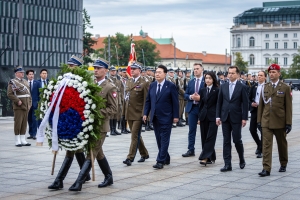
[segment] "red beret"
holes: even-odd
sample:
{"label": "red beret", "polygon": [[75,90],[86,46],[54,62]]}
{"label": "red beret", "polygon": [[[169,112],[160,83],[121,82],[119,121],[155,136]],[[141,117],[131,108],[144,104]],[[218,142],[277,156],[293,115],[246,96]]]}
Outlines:
{"label": "red beret", "polygon": [[271,64],[268,69],[268,73],[270,70],[276,70],[280,71],[280,66],[277,64]]}

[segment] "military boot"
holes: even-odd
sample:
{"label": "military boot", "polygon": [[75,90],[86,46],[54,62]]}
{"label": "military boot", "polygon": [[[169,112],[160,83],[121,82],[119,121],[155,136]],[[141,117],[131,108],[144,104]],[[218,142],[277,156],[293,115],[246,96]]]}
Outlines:
{"label": "military boot", "polygon": [[113,126],[113,119],[110,119],[109,123],[110,121],[110,135],[116,136],[117,135],[114,131]]}
{"label": "military boot", "polygon": [[57,190],[63,188],[63,181],[65,178],[72,163],[73,159],[73,157],[65,157],[65,158],[60,169],[54,182],[49,186],[48,185],[48,189],[55,189]]}
{"label": "military boot", "polygon": [[117,131],[116,127],[117,125],[117,119],[113,119],[112,127],[115,134],[117,135],[121,135],[121,133]]}
{"label": "military boot", "polygon": [[[85,154],[82,152],[78,152],[80,153],[75,153],[75,156],[80,168],[81,170],[84,163],[85,159]],[[84,184],[86,180],[87,181],[91,180],[90,174],[88,174],[84,182]]]}
{"label": "military boot", "polygon": [[98,185],[99,188],[108,186],[113,184],[113,179],[112,172],[109,165],[107,160],[105,156],[103,159],[99,160],[96,161],[98,162],[100,169],[101,167],[102,173],[103,173],[105,177],[103,182]]}
{"label": "military boot", "polygon": [[85,161],[79,174],[78,177],[75,182],[69,189],[69,191],[81,191],[82,187],[82,185],[91,169],[91,160],[85,160]]}

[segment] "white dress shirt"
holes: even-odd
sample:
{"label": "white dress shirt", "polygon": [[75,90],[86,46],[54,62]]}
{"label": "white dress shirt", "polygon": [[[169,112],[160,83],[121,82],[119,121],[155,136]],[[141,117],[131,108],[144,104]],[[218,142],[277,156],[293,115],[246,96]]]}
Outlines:
{"label": "white dress shirt", "polygon": [[258,83],[257,89],[256,92],[255,101],[258,105],[259,103],[261,93],[262,87],[264,83],[260,84]]}
{"label": "white dress shirt", "polygon": [[105,78],[97,82],[99,86],[106,80]]}

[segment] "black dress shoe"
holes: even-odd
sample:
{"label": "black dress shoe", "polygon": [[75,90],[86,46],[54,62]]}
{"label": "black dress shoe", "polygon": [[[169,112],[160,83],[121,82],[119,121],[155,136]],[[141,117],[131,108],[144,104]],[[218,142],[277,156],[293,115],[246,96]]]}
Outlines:
{"label": "black dress shoe", "polygon": [[232,169],[231,165],[225,165],[224,167],[219,170],[222,172],[232,171]]}
{"label": "black dress shoe", "polygon": [[36,140],[36,137],[34,135],[32,139],[35,140]]}
{"label": "black dress shoe", "polygon": [[31,144],[29,143],[25,143],[27,144],[22,144],[22,146],[31,146]]}
{"label": "black dress shoe", "polygon": [[163,164],[161,163],[155,163],[157,164],[153,165],[153,168],[160,169],[164,168],[163,167]]}
{"label": "black dress shoe", "polygon": [[192,151],[188,150],[185,154],[182,154],[182,157],[188,157],[195,156],[195,155],[194,151]]}
{"label": "black dress shoe", "polygon": [[20,144],[18,144],[14,146],[18,147],[22,147],[24,145]]}
{"label": "black dress shoe", "polygon": [[130,159],[127,158],[125,161],[122,162],[128,166],[131,166],[131,162],[132,163]]}
{"label": "black dress shoe", "polygon": [[270,172],[265,170],[264,168],[262,171],[262,172],[258,173],[258,175],[262,176],[260,177],[270,176]]}
{"label": "black dress shoe", "polygon": [[176,126],[174,125],[172,125],[172,128],[176,128]]}
{"label": "black dress shoe", "polygon": [[258,153],[257,156],[257,158],[262,158],[262,153]]}
{"label": "black dress shoe", "polygon": [[170,160],[166,160],[164,163],[164,165],[169,165],[170,164]]}
{"label": "black dress shoe", "polygon": [[239,164],[240,168],[243,169],[244,169],[246,164],[245,161],[241,161]]}
{"label": "black dress shoe", "polygon": [[286,172],[286,166],[281,166],[279,170],[279,172]]}
{"label": "black dress shoe", "polygon": [[149,156],[148,154],[147,156],[141,157],[140,160],[136,161],[139,162],[143,162],[150,157]]}
{"label": "black dress shoe", "polygon": [[34,139],[32,138],[34,137],[31,136],[27,137],[27,139]]}

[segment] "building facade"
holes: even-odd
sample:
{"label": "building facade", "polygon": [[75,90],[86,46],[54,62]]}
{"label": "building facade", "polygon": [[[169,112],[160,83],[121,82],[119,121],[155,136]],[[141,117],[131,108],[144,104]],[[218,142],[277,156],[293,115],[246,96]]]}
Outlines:
{"label": "building facade", "polygon": [[300,1],[288,1],[284,2],[264,2],[262,8],[253,8],[246,11],[234,18],[234,25],[231,29],[231,49],[232,61],[235,61],[235,53],[240,52],[245,62],[248,61],[248,68],[250,73],[255,74],[261,70],[265,70],[270,63],[278,63],[283,69],[288,69],[292,63],[293,58],[298,52],[298,47],[300,44],[299,37],[300,39]]}
{"label": "building facade", "polygon": [[[82,18],[83,0],[0,0],[0,52],[1,56],[0,61],[0,87],[2,100],[2,104],[7,85],[8,80],[14,76],[13,67],[17,65],[22,65],[26,70],[31,69],[35,70],[35,78],[39,78],[39,73],[41,69],[46,68],[50,77],[55,76],[61,63],[64,63],[73,55],[79,56],[82,52],[83,47],[82,38]],[[6,105],[2,105],[4,110]]]}

